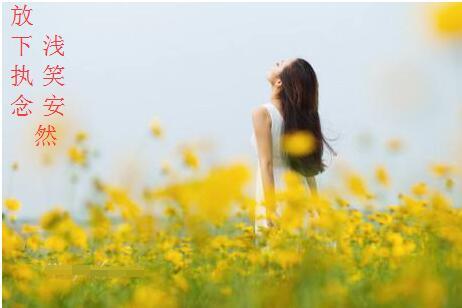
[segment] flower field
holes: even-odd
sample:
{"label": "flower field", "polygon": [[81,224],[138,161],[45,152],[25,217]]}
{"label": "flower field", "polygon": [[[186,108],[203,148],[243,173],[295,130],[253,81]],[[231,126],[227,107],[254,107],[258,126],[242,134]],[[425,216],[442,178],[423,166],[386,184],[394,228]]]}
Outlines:
{"label": "flower field", "polygon": [[[399,193],[396,204],[381,206],[375,191],[387,189],[391,177],[383,166],[376,169],[374,183],[368,183],[359,173],[345,173],[343,189],[321,189],[317,195],[308,194],[292,173],[286,173],[287,190],[279,192],[276,197],[283,210],[275,228],[265,229],[256,237],[252,224],[254,200],[245,190],[252,178],[250,166],[239,162],[212,167],[204,173],[194,173],[201,163],[195,152],[190,149],[181,153],[185,167],[193,171],[189,176],[175,177],[161,185],[145,189],[143,205],[135,201],[126,189],[98,181],[94,183],[99,196],[87,204],[88,220],[78,223],[66,210],[58,208],[46,213],[34,224],[25,224],[15,220],[15,213],[21,211],[21,202],[13,198],[5,199],[3,216],[3,304],[7,307],[133,306],[152,307],[433,307],[458,307],[462,301],[462,216],[456,186],[461,180],[456,167],[442,164],[432,166],[430,171],[441,185],[437,188],[421,182]],[[69,150],[70,161],[77,166],[85,166],[88,158],[84,144],[87,134],[81,133],[76,136],[76,145]],[[151,132],[158,138],[161,134],[160,127],[154,127]],[[153,215],[152,208],[161,209],[162,215]],[[166,178],[173,171],[165,167]]]}

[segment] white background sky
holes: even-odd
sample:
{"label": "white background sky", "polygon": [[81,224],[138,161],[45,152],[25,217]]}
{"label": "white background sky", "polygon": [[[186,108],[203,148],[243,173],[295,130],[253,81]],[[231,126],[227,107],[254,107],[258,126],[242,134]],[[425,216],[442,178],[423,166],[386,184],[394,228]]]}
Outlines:
{"label": "white background sky", "polygon": [[[98,175],[111,182],[153,185],[157,180],[160,161],[173,156],[174,146],[180,142],[209,138],[216,145],[207,160],[213,163],[240,157],[254,163],[254,153],[250,144],[251,126],[250,111],[256,106],[269,100],[269,86],[264,76],[276,60],[293,57],[303,57],[311,63],[317,72],[320,86],[320,113],[325,134],[338,139],[332,143],[340,155],[334,163],[345,161],[370,177],[376,163],[383,163],[389,168],[397,186],[407,188],[415,180],[425,178],[427,162],[452,161],[457,157],[462,118],[460,85],[462,60],[460,44],[443,43],[433,36],[427,13],[429,5],[392,3],[388,4],[320,4],[310,3],[288,4],[211,4],[107,3],[31,4],[33,27],[11,28],[11,3],[3,5],[3,119],[3,197],[14,196],[24,202],[19,218],[33,217],[57,205],[80,210],[89,190],[88,177]],[[51,166],[44,166],[39,162],[44,152],[33,145],[35,124],[44,123],[42,99],[53,92],[66,97],[62,149],[56,149],[57,157]],[[70,172],[63,158],[63,150],[77,129],[84,129],[90,133],[90,143],[100,154],[74,191],[69,182]],[[65,87],[52,89],[41,86],[41,72],[48,63],[64,65]],[[11,86],[10,71],[15,64],[27,64],[36,83],[32,89],[23,86],[21,90]],[[65,42],[65,57],[45,57],[41,49],[44,35],[61,34]],[[11,103],[21,93],[38,102],[32,108],[32,117],[19,119],[11,115]],[[386,139],[399,137],[405,142],[405,152],[391,158],[384,146]],[[148,125],[153,117],[158,117],[166,130],[165,141],[154,140],[149,134]],[[32,35],[31,48],[19,58],[18,45],[11,37],[18,34]],[[369,149],[358,147],[358,137],[363,134],[371,135],[372,141]],[[335,172],[327,172],[319,177],[322,186],[335,178]],[[20,169],[14,174],[9,167],[14,161],[19,163]]]}

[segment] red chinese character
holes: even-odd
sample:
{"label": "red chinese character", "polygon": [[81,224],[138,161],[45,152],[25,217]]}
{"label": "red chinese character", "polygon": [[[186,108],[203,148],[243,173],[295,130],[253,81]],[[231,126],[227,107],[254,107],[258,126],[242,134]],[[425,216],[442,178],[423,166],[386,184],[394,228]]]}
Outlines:
{"label": "red chinese character", "polygon": [[[16,114],[18,116],[26,116],[32,113],[30,109],[26,107],[29,105],[27,104],[30,104],[34,102],[29,100],[27,100],[22,94],[10,105],[16,105],[17,107],[13,110],[12,114]],[[28,109],[25,111],[26,108]]]}
{"label": "red chinese character", "polygon": [[[43,86],[47,86],[53,82],[54,81],[60,85],[62,86],[65,84],[58,81],[65,78],[62,76],[62,72],[64,69],[64,67],[60,67],[59,65],[53,66],[55,67],[51,66],[51,68],[48,64],[44,71],[46,76],[48,76],[43,78],[45,80],[49,80],[49,82],[48,83],[43,85]],[[59,76],[61,77],[56,77]]]}
{"label": "red chinese character", "polygon": [[[26,9],[27,5],[26,3],[23,7],[24,8],[19,8],[18,5],[15,5],[15,8],[11,9],[13,12],[13,20],[11,24],[11,26],[15,24],[16,25],[21,26],[25,24],[26,22],[30,25],[34,25],[33,24],[29,22],[30,12],[31,14],[32,9]],[[24,19],[24,20],[21,19],[25,18]]]}
{"label": "red chinese character", "polygon": [[23,54],[23,45],[24,45],[28,48],[30,48],[30,45],[27,43],[23,41],[23,39],[28,38],[32,38],[32,36],[15,36],[11,38],[19,38],[20,40],[20,56],[24,55]]}
{"label": "red chinese character", "polygon": [[[54,39],[51,39],[47,34],[46,36],[46,40],[43,41],[45,45],[44,52],[45,50],[45,56],[50,56],[56,53],[61,54],[59,55],[64,56],[64,51],[62,51],[64,44],[62,37],[56,34],[55,35]],[[50,53],[49,51],[50,49],[54,49],[54,51]]]}
{"label": "red chinese character", "polygon": [[[53,93],[53,98],[47,98],[46,97],[45,102],[52,101],[48,104],[44,104],[43,106],[47,106],[49,111],[52,112],[43,116],[49,116],[54,114],[57,113],[63,116],[63,113],[59,111],[59,107],[63,106],[64,105],[62,102],[65,99],[63,98],[56,98],[56,97]],[[57,101],[61,102],[60,104],[56,103],[56,101]]]}
{"label": "red chinese character", "polygon": [[30,71],[25,69],[25,65],[22,65],[22,69],[17,67],[19,66],[15,64],[15,68],[11,70],[14,74],[10,77],[14,80],[12,84],[14,86],[19,86],[24,80],[32,86],[33,86],[33,80],[30,80],[30,74],[29,76]]}
{"label": "red chinese character", "polygon": [[51,125],[49,125],[45,127],[40,124],[34,136],[38,136],[38,137],[35,141],[35,145],[38,147],[41,141],[43,147],[44,145],[45,147],[45,142],[48,146],[52,145],[56,145],[56,137],[54,137],[53,133],[56,133],[55,127]]}

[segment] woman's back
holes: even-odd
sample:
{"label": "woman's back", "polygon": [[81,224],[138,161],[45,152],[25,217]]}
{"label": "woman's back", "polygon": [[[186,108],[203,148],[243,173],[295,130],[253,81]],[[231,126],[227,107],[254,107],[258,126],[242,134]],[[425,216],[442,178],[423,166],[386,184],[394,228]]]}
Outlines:
{"label": "woman's back", "polygon": [[272,145],[273,153],[273,167],[283,167],[284,163],[282,159],[281,142],[281,138],[283,126],[283,118],[279,110],[275,106],[274,104],[270,103],[263,104],[270,114],[271,122]]}
{"label": "woman's back", "polygon": [[[283,117],[275,105],[269,102],[262,105],[267,111],[271,120],[272,158],[274,185],[275,191],[280,191],[285,189],[284,173],[290,170],[290,169],[285,163],[283,159],[282,145]],[[255,228],[257,232],[260,226],[267,227],[266,214],[266,209],[263,204],[264,195],[260,165],[258,159],[258,153],[255,136],[255,132],[252,135],[251,141],[255,150],[257,159],[256,186],[256,192],[255,197],[256,201],[255,218]],[[306,187],[306,189],[310,189],[304,177],[302,180]],[[276,212],[281,215],[282,208],[278,206]]]}

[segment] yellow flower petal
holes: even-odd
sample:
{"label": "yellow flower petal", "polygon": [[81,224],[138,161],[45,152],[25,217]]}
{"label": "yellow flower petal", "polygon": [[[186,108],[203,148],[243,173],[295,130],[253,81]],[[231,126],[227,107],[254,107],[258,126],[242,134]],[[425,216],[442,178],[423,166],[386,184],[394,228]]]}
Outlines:
{"label": "yellow flower petal", "polygon": [[8,198],[6,199],[5,199],[4,203],[7,209],[11,211],[16,211],[20,209],[21,207],[21,202],[18,200],[14,198]]}
{"label": "yellow flower petal", "polygon": [[316,141],[314,137],[310,132],[304,131],[297,131],[295,132],[287,133],[283,136],[282,141],[282,146],[285,151],[291,155],[296,156],[303,156],[309,154],[315,150],[315,143]]}

